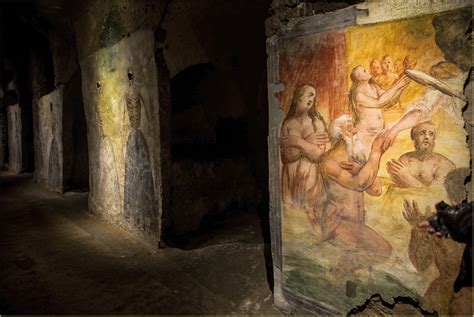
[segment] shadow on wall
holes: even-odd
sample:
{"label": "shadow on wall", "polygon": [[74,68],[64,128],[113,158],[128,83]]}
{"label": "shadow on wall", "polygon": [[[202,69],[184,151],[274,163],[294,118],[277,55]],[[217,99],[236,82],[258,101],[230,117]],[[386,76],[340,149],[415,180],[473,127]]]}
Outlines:
{"label": "shadow on wall", "polygon": [[89,187],[89,159],[87,135],[87,128],[82,97],[81,76],[80,71],[77,71],[72,77],[64,89],[63,104],[63,136],[64,166],[63,179],[65,191],[70,190],[75,190],[86,191]]}
{"label": "shadow on wall", "polygon": [[211,227],[211,223],[219,221],[243,210],[255,210],[259,200],[256,180],[248,145],[248,131],[247,112],[243,97],[238,84],[229,74],[218,70],[211,64],[199,64],[191,66],[178,74],[171,81],[171,152],[172,158],[171,175],[171,236],[177,236]]}

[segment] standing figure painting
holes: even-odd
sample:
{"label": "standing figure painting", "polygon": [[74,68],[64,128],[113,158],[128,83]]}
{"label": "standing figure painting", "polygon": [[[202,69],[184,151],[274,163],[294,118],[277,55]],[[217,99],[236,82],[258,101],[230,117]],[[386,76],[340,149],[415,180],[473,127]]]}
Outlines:
{"label": "standing figure painting", "polygon": [[129,85],[125,96],[127,113],[132,130],[128,137],[126,150],[125,165],[125,181],[124,204],[124,217],[134,226],[146,234],[151,234],[157,231],[158,225],[155,194],[153,176],[147,143],[140,128],[141,122],[141,113],[142,105],[146,115],[146,110],[143,104],[143,98],[134,85],[134,74],[128,70],[128,74]]}
{"label": "standing figure painting", "polygon": [[322,116],[316,109],[316,91],[310,84],[305,84],[298,87],[295,92],[288,112],[282,126],[281,158],[283,163],[282,180],[282,194],[284,203],[303,208],[312,208],[317,204],[324,192],[322,188],[323,185],[319,169],[319,163],[324,152],[327,151],[330,145],[324,120]]}

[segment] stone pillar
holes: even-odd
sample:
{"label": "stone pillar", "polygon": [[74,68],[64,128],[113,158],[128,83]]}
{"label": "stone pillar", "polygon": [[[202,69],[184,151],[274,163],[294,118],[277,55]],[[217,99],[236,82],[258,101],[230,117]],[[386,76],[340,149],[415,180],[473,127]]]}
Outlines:
{"label": "stone pillar", "polygon": [[80,70],[78,70],[71,78],[64,87],[63,91],[62,114],[62,146],[63,176],[64,192],[73,189],[79,189],[83,190],[88,189],[89,175],[89,161],[87,143],[87,128],[82,98]]}
{"label": "stone pillar", "polygon": [[7,124],[5,116],[2,111],[1,113],[0,111],[0,168],[4,167],[5,161],[5,154],[7,139],[7,135],[6,131],[7,127]]}
{"label": "stone pillar", "polygon": [[8,136],[9,159],[8,163],[9,167],[9,171],[15,173],[21,173],[23,169],[22,164],[22,130],[21,109],[18,103],[7,107]]}
{"label": "stone pillar", "polygon": [[35,169],[35,177],[37,182],[49,189],[58,192],[63,192],[63,169],[62,122],[63,86],[59,85],[53,92],[42,97],[38,100],[37,111],[38,121],[37,150],[35,155],[41,156]]}
{"label": "stone pillar", "polygon": [[31,91],[33,92],[32,99],[33,132],[34,138],[34,161],[35,165],[34,178],[37,183],[41,184],[45,184],[45,177],[39,180],[45,171],[44,166],[47,162],[43,161],[44,151],[40,138],[40,125],[39,118],[40,114],[39,107],[39,101],[43,96],[47,95],[54,90],[54,83],[51,78],[53,77],[52,64],[51,60],[52,58],[49,48],[48,40],[44,37],[42,37],[41,45],[31,49],[30,54],[30,73]]}
{"label": "stone pillar", "polygon": [[4,114],[3,99],[3,90],[0,86],[0,169],[4,166],[5,162],[5,152],[7,139],[6,136],[6,119]]}
{"label": "stone pillar", "polygon": [[[171,176],[172,161],[171,158],[171,107],[170,84],[170,77],[164,57],[163,48],[157,49],[155,45],[155,61],[157,65],[159,97],[160,135],[160,147],[162,184],[161,188],[162,198],[162,208],[163,212],[161,217],[162,221],[161,228],[161,235],[162,237],[166,235],[171,227],[171,183],[172,185]],[[155,34],[155,40],[157,40],[156,33]]]}
{"label": "stone pillar", "polygon": [[157,69],[154,57],[154,37],[152,31],[140,30],[121,40],[79,59],[82,78],[82,89],[87,125],[89,155],[90,185],[89,206],[90,210],[113,222],[121,224],[130,231],[138,232],[148,240],[157,245],[160,237],[162,211],[159,110],[157,75]]}

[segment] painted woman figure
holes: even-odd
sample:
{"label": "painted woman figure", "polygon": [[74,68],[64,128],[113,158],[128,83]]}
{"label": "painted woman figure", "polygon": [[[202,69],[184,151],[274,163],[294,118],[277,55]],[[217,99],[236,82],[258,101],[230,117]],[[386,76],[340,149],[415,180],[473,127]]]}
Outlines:
{"label": "painted woman figure", "polygon": [[140,127],[141,121],[141,111],[143,99],[140,94],[136,92],[134,85],[134,77],[132,72],[128,71],[128,77],[129,83],[125,97],[128,116],[132,131],[128,136],[125,161],[125,181],[124,204],[124,217],[137,228],[146,233],[152,234],[158,230],[158,226],[153,176],[147,144]]}
{"label": "painted woman figure", "polygon": [[283,122],[280,134],[281,138],[281,159],[283,164],[282,173],[282,192],[283,202],[288,205],[312,210],[324,199],[324,192],[322,178],[319,169],[319,163],[322,155],[329,149],[330,145],[325,122],[321,114],[317,111],[315,102],[316,94],[315,88],[311,85],[305,84],[296,88],[289,110]]}

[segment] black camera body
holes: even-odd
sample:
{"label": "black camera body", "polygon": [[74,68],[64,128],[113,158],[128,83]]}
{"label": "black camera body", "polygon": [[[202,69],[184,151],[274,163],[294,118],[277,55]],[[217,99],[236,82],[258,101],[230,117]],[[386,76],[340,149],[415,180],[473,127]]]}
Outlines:
{"label": "black camera body", "polygon": [[441,233],[446,236],[450,235],[453,240],[471,245],[472,243],[472,208],[473,202],[469,203],[465,202],[452,207],[443,201],[440,201],[436,206],[437,214],[434,216],[429,218],[428,220],[430,224],[436,231]]}
{"label": "black camera body", "polygon": [[449,235],[453,240],[466,244],[463,255],[459,274],[454,284],[454,291],[457,292],[464,287],[472,287],[472,208],[473,202],[468,203],[466,202],[453,206],[449,205],[442,201],[435,205],[437,212],[435,216],[429,218],[428,220],[430,224],[436,231],[448,236]]}

